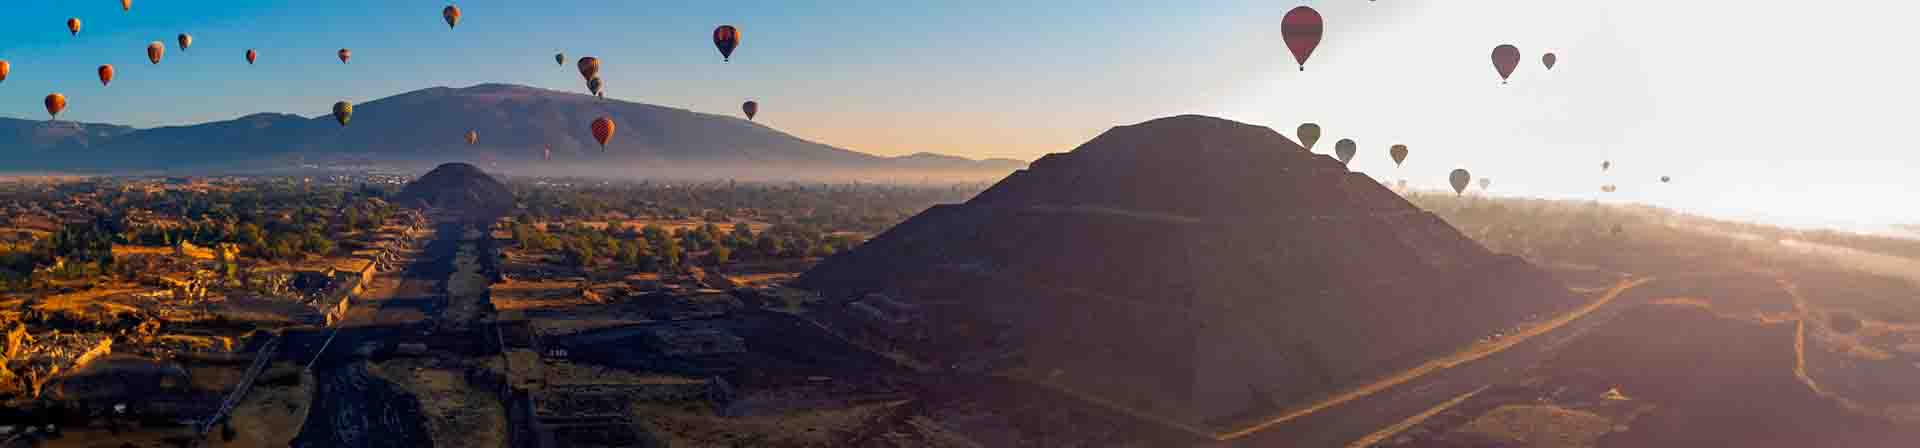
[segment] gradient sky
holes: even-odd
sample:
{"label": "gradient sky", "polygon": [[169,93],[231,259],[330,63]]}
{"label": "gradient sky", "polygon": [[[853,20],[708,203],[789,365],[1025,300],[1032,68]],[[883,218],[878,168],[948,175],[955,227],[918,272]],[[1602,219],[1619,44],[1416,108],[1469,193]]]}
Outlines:
{"label": "gradient sky", "polygon": [[[128,14],[114,0],[10,0],[0,19],[0,58],[12,62],[13,74],[0,85],[0,116],[43,119],[40,97],[57,90],[72,100],[64,119],[151,126],[195,123],[269,111],[318,116],[337,100],[365,101],[419,88],[504,82],[575,91],[585,89],[573,67],[553,65],[552,53],[601,57],[610,97],[732,115],[748,97],[762,102],[761,122],[806,138],[884,156],[926,151],[972,156],[1028,159],[1069,149],[1112,126],[1183,113],[1218,115],[1289,132],[1301,121],[1317,121],[1327,129],[1320,153],[1341,138],[1355,138],[1362,148],[1353,169],[1430,188],[1444,187],[1447,171],[1460,166],[1494,180],[1494,194],[1594,198],[1603,182],[1621,185],[1612,198],[1776,223],[1854,228],[1920,220],[1920,181],[1909,173],[1920,161],[1905,145],[1919,67],[1904,56],[1920,32],[1905,23],[1920,7],[1892,2],[1842,1],[1819,3],[1642,0],[1254,1],[1226,0],[881,1],[877,0],[684,2],[556,0],[458,1],[466,14],[458,30],[447,30],[438,13],[444,2],[403,0],[258,1],[138,0]],[[1280,16],[1298,4],[1312,4],[1325,15],[1330,30],[1305,72],[1297,71],[1279,36]],[[1492,46],[1517,44],[1526,56],[1511,85],[1501,86],[1488,61]],[[707,39],[712,27],[722,23],[741,26],[745,39],[733,62],[723,64]],[[1406,166],[1395,170],[1384,152],[1394,142],[1413,148]],[[148,65],[142,48],[156,39],[170,46],[162,65]],[[101,63],[113,63],[120,74],[111,87],[100,87],[92,72]],[[1537,62],[1544,49],[1560,53],[1560,66],[1548,73]],[[80,37],[68,37],[62,22],[71,15],[86,21]],[[172,42],[180,31],[195,35],[195,47],[182,54]],[[352,64],[340,65],[332,55],[341,46],[355,50]],[[261,51],[260,64],[248,67],[240,57],[247,47]],[[1616,170],[1604,179],[1597,165],[1613,159]]]}

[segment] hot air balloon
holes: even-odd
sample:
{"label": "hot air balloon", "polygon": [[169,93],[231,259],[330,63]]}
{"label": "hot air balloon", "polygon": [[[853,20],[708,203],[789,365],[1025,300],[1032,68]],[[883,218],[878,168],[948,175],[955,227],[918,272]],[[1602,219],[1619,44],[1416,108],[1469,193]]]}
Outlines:
{"label": "hot air balloon", "polygon": [[99,78],[103,86],[107,86],[111,82],[115,72],[114,67],[110,64],[98,66],[97,73]]}
{"label": "hot air balloon", "polygon": [[543,151],[543,159],[549,161],[551,160],[551,156],[552,148],[550,144],[546,145]]}
{"label": "hot air balloon", "polygon": [[1299,65],[1299,70],[1304,71],[1304,65],[1321,40],[1324,28],[1324,23],[1320,14],[1312,8],[1307,6],[1299,6],[1289,11],[1282,19],[1282,36],[1287,46]]}
{"label": "hot air balloon", "polygon": [[577,68],[583,78],[590,80],[598,76],[600,68],[600,61],[595,57],[582,57],[577,63]]}
{"label": "hot air balloon", "polygon": [[1479,184],[1482,190],[1486,190],[1490,188],[1491,180],[1490,178],[1482,178],[1479,180]]}
{"label": "hot air balloon", "polygon": [[758,107],[758,102],[749,100],[742,104],[742,109],[747,118],[751,121],[757,115]]}
{"label": "hot air balloon", "polygon": [[180,50],[184,52],[189,48],[192,42],[192,37],[188,34],[182,33],[177,36],[177,40]]}
{"label": "hot air balloon", "polygon": [[1545,53],[1542,57],[1542,61],[1545,68],[1549,70],[1553,69],[1557,62],[1557,56],[1553,53]]}
{"label": "hot air balloon", "polygon": [[1496,47],[1492,53],[1492,60],[1494,65],[1504,84],[1517,67],[1520,59],[1520,52],[1518,48],[1509,44],[1503,44]]}
{"label": "hot air balloon", "polygon": [[1299,126],[1296,132],[1301,144],[1310,151],[1321,137],[1321,127],[1314,123],[1304,123]]}
{"label": "hot air balloon", "polygon": [[1662,176],[1659,180],[1663,183],[1669,183],[1672,179],[1668,176]]}
{"label": "hot air balloon", "polygon": [[336,120],[342,127],[347,126],[353,113],[353,105],[349,102],[341,101],[334,104],[332,110],[332,114]]}
{"label": "hot air balloon", "polygon": [[50,115],[50,121],[57,118],[57,114],[64,110],[67,104],[67,100],[65,96],[59,93],[53,93],[46,96],[43,102],[46,110]]}
{"label": "hot air balloon", "polygon": [[123,11],[130,11],[132,0],[121,0],[121,6],[123,7]]}
{"label": "hot air balloon", "polygon": [[160,63],[165,51],[165,45],[159,41],[155,41],[150,43],[146,50],[149,60],[154,64]]}
{"label": "hot air balloon", "polygon": [[0,60],[0,82],[4,82],[10,72],[10,64],[4,60]]}
{"label": "hot air balloon", "polygon": [[1457,195],[1462,194],[1469,184],[1471,177],[1470,173],[1464,169],[1455,169],[1450,174],[1449,178],[1451,185],[1456,191]]}
{"label": "hot air balloon", "polygon": [[721,25],[713,31],[713,41],[718,50],[723,56],[723,61],[730,61],[730,56],[740,43],[741,37],[739,30],[731,25]]}
{"label": "hot air balloon", "polygon": [[1403,144],[1397,144],[1391,146],[1389,151],[1391,159],[1393,160],[1397,167],[1402,165],[1407,156],[1408,156],[1409,150],[1407,146]]}
{"label": "hot air balloon", "polygon": [[1611,162],[1609,161],[1604,161],[1601,165],[1602,171],[1605,172],[1609,170],[1611,166]]}
{"label": "hot air balloon", "polygon": [[554,55],[554,59],[557,65],[564,66],[565,57],[564,53],[557,53]]}
{"label": "hot air balloon", "polygon": [[591,94],[604,98],[603,90],[604,84],[601,78],[597,76],[587,79],[587,86]]}
{"label": "hot air balloon", "polygon": [[248,49],[245,53],[245,59],[250,65],[254,64],[257,58],[257,52],[253,49]]}
{"label": "hot air balloon", "polygon": [[478,143],[479,137],[476,130],[471,130],[465,134],[465,141],[470,145],[474,145]]}
{"label": "hot air balloon", "polygon": [[603,152],[606,150],[606,146],[615,134],[616,126],[614,122],[609,118],[603,116],[594,120],[591,125],[591,130],[594,137],[602,147]]}
{"label": "hot air balloon", "polygon": [[351,49],[341,48],[337,53],[338,58],[343,64],[347,63],[351,57]]}
{"label": "hot air balloon", "polygon": [[72,35],[77,36],[77,33],[81,31],[82,25],[81,20],[76,17],[71,17],[65,22]]}
{"label": "hot air balloon", "polygon": [[1335,152],[1341,163],[1348,164],[1357,153],[1357,143],[1351,139],[1342,139],[1336,142]]}
{"label": "hot air balloon", "polygon": [[455,28],[461,17],[461,11],[457,6],[451,5],[447,5],[442,12],[444,18],[450,29]]}

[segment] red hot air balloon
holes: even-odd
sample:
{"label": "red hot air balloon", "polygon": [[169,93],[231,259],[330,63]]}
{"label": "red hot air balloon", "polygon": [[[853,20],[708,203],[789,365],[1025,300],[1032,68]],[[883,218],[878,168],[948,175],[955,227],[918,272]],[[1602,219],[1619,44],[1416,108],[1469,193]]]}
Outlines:
{"label": "red hot air balloon", "polygon": [[0,60],[0,81],[5,81],[5,80],[10,72],[10,64],[4,60]]}
{"label": "red hot air balloon", "polygon": [[715,29],[712,35],[714,44],[723,56],[723,61],[730,61],[730,57],[732,53],[738,46],[741,39],[741,35],[738,29],[730,25],[721,25]]}
{"label": "red hot air balloon", "polygon": [[1549,70],[1553,69],[1557,62],[1557,58],[1556,54],[1552,53],[1547,53],[1542,56],[1542,61],[1545,68]]}
{"label": "red hot air balloon", "polygon": [[76,17],[67,19],[66,24],[72,35],[77,36],[77,33],[81,31],[82,27],[82,21]]}
{"label": "red hot air balloon", "polygon": [[253,49],[248,49],[245,53],[245,59],[250,65],[254,64],[257,58],[257,52]]}
{"label": "red hot air balloon", "polygon": [[97,73],[99,78],[103,86],[107,86],[112,81],[115,72],[114,67],[110,64],[98,66]]}
{"label": "red hot air balloon", "polygon": [[146,51],[148,57],[152,64],[159,64],[165,52],[165,45],[157,40],[149,44]]}
{"label": "red hot air balloon", "polygon": [[1494,65],[1498,73],[1502,79],[1502,84],[1506,84],[1507,80],[1517,67],[1521,57],[1519,49],[1513,45],[1503,44],[1496,47],[1493,51],[1491,57]]}
{"label": "red hot air balloon", "polygon": [[749,100],[743,103],[742,109],[747,118],[751,121],[757,115],[758,107],[758,102]]}
{"label": "red hot air balloon", "polygon": [[50,120],[57,119],[57,115],[67,107],[67,100],[65,96],[59,93],[53,93],[46,96],[43,102],[46,110],[50,115]]}
{"label": "red hot air balloon", "polygon": [[461,10],[456,6],[450,5],[443,8],[443,17],[451,30],[459,23],[461,15]]}
{"label": "red hot air balloon", "polygon": [[1320,14],[1312,8],[1307,6],[1299,6],[1289,11],[1282,20],[1282,33],[1284,41],[1299,65],[1301,71],[1304,71],[1304,65],[1321,40],[1324,28],[1323,20]]}
{"label": "red hot air balloon", "polygon": [[347,63],[351,57],[351,53],[350,49],[342,48],[337,53],[338,58],[343,64]]}
{"label": "red hot air balloon", "polygon": [[616,131],[616,125],[611,119],[603,116],[594,120],[591,125],[591,130],[594,137],[602,147],[603,153],[606,149],[606,145],[610,142]]}
{"label": "red hot air balloon", "polygon": [[600,61],[595,57],[582,57],[577,63],[577,68],[584,79],[591,80],[597,77],[600,69]]}

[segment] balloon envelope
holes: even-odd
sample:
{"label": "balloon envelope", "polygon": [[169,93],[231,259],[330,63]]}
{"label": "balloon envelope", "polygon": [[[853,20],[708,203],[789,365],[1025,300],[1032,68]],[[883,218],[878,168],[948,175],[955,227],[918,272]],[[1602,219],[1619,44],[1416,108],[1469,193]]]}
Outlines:
{"label": "balloon envelope", "polygon": [[337,51],[337,57],[343,64],[348,62],[351,57],[351,50],[349,49],[343,48]]}
{"label": "balloon envelope", "polygon": [[591,94],[598,96],[604,97],[603,92],[604,83],[600,77],[595,76],[587,81],[587,86]]}
{"label": "balloon envelope", "polygon": [[5,80],[10,72],[10,64],[4,60],[0,60],[0,81],[5,81]]}
{"label": "balloon envelope", "polygon": [[583,78],[590,80],[597,77],[600,70],[600,61],[595,57],[583,57],[577,63],[577,68]]}
{"label": "balloon envelope", "polygon": [[338,123],[342,126],[346,126],[350,121],[353,110],[353,105],[345,101],[341,101],[334,104],[332,110],[332,114]]}
{"label": "balloon envelope", "polygon": [[252,49],[248,49],[245,53],[245,59],[250,65],[254,64],[257,57],[257,52]]}
{"label": "balloon envelope", "polygon": [[107,85],[112,81],[115,72],[114,67],[110,64],[98,66],[97,73],[99,78],[103,86]]}
{"label": "balloon envelope", "polygon": [[70,18],[65,22],[72,35],[77,35],[77,33],[81,31],[82,23],[79,18]]}
{"label": "balloon envelope", "polygon": [[156,41],[150,43],[146,50],[148,58],[152,64],[158,64],[161,60],[164,54],[166,47],[160,42]]}
{"label": "balloon envelope", "polygon": [[616,125],[611,119],[603,116],[596,119],[591,123],[591,130],[594,137],[599,143],[604,151],[606,146],[610,141],[614,135],[616,130]]}
{"label": "balloon envelope", "polygon": [[713,35],[713,41],[715,46],[723,56],[723,60],[730,60],[730,56],[740,43],[741,35],[738,29],[730,25],[721,25],[714,30]]}
{"label": "balloon envelope", "polygon": [[177,36],[177,40],[179,47],[182,51],[186,51],[190,46],[192,42],[192,37],[188,34],[182,33]]}
{"label": "balloon envelope", "polygon": [[1484,190],[1490,189],[1491,178],[1481,178],[1478,183],[1480,187]]}
{"label": "balloon envelope", "polygon": [[1282,33],[1283,39],[1299,66],[1301,71],[1304,71],[1304,65],[1322,39],[1324,24],[1322,17],[1315,9],[1307,6],[1299,6],[1289,11],[1282,19]]}
{"label": "balloon envelope", "polygon": [[752,120],[757,115],[758,107],[758,103],[755,101],[747,101],[742,104],[742,109],[746,117]]}
{"label": "balloon envelope", "polygon": [[478,135],[476,130],[471,130],[465,134],[465,141],[470,145],[477,144],[478,140]]}
{"label": "balloon envelope", "polygon": [[1357,143],[1351,139],[1342,139],[1337,141],[1335,151],[1336,155],[1343,164],[1348,164],[1357,153]]}
{"label": "balloon envelope", "polygon": [[1315,123],[1304,123],[1297,128],[1296,133],[1302,145],[1310,151],[1321,137],[1321,127]]}
{"label": "balloon envelope", "polygon": [[1611,166],[1611,162],[1609,161],[1604,161],[1601,165],[1602,171],[1604,172],[1609,170]]}
{"label": "balloon envelope", "polygon": [[1409,151],[1407,146],[1403,144],[1397,144],[1390,147],[1390,156],[1396,165],[1400,167],[1408,155]]}
{"label": "balloon envelope", "polygon": [[555,53],[554,59],[557,65],[564,65],[565,57],[564,53]]}
{"label": "balloon envelope", "polygon": [[443,8],[443,16],[450,29],[454,28],[460,20],[461,12],[458,6],[450,5]]}
{"label": "balloon envelope", "polygon": [[1543,55],[1542,60],[1544,67],[1549,70],[1553,69],[1557,62],[1557,56],[1553,53],[1547,53]]}
{"label": "balloon envelope", "polygon": [[1452,187],[1456,190],[1456,194],[1462,194],[1468,185],[1471,179],[1470,173],[1464,169],[1455,169],[1450,174],[1449,179]]}
{"label": "balloon envelope", "polygon": [[1672,179],[1668,176],[1662,176],[1659,180],[1663,183],[1669,183]]}
{"label": "balloon envelope", "polygon": [[121,6],[123,7],[123,11],[130,11],[132,0],[121,0]]}
{"label": "balloon envelope", "polygon": [[65,96],[59,93],[53,93],[46,96],[43,102],[46,110],[49,114],[50,118],[57,118],[58,113],[64,110],[67,105],[67,100]]}
{"label": "balloon envelope", "polygon": [[1497,71],[1504,83],[1514,71],[1518,65],[1521,56],[1518,48],[1509,44],[1503,44],[1496,47],[1492,53],[1492,61]]}

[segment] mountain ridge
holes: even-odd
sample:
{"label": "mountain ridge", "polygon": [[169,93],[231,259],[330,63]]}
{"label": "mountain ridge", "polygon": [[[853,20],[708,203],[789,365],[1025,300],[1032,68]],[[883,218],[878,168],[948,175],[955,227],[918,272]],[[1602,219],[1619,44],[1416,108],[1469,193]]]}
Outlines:
{"label": "mountain ridge", "polygon": [[[251,113],[227,120],[148,128],[103,124],[77,124],[77,131],[65,131],[56,126],[71,123],[0,119],[0,159],[17,166],[47,169],[184,169],[282,165],[289,160],[324,162],[331,159],[368,159],[436,165],[442,162],[543,162],[543,149],[551,145],[553,165],[604,168],[636,165],[657,168],[685,166],[721,171],[731,168],[780,169],[998,171],[1002,174],[1024,167],[1025,162],[1003,159],[980,160],[926,153],[895,157],[869,154],[807,140],[750,120],[671,107],[505,83],[485,83],[466,87],[437,86],[409,91],[356,104],[352,124],[340,127],[330,115],[307,116],[274,112]],[[611,117],[619,127],[614,138],[603,150],[586,125],[599,116]],[[461,137],[469,130],[478,131],[480,143],[469,146]]]}

